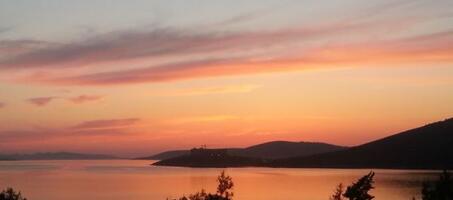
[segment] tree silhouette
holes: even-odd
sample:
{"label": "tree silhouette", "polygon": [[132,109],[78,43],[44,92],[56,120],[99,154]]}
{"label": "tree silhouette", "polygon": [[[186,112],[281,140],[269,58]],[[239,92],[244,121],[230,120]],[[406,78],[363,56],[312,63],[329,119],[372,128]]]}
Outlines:
{"label": "tree silhouette", "polygon": [[422,200],[453,200],[453,181],[451,175],[448,171],[444,170],[440,175],[439,180],[438,180],[433,183],[425,182],[423,183],[422,192]]}
{"label": "tree silhouette", "polygon": [[189,197],[188,197],[182,196],[184,197],[179,198],[179,200],[208,200],[208,196],[209,194],[204,191],[206,190],[202,189],[201,192],[198,192],[194,194],[189,195]]}
{"label": "tree silhouette", "polygon": [[0,194],[0,200],[27,200],[26,198],[22,197],[21,192],[17,192],[15,191],[11,188],[7,188],[7,189],[2,191]]}
{"label": "tree silhouette", "polygon": [[334,193],[330,198],[330,200],[343,200],[344,187],[342,183],[340,183],[336,188],[335,192]]}
{"label": "tree silhouette", "polygon": [[347,187],[346,192],[342,195],[345,197],[350,199],[351,200],[370,200],[374,198],[375,197],[371,195],[368,193],[371,189],[375,188],[373,186],[374,181],[373,180],[375,173],[371,171],[366,175],[361,178],[355,183],[354,183],[350,186]]}
{"label": "tree silhouette", "polygon": [[234,195],[232,191],[231,191],[234,185],[234,184],[231,177],[226,175],[225,176],[225,171],[223,171],[222,170],[221,175],[218,176],[217,181],[218,181],[217,194],[221,197],[226,198],[224,199],[228,200],[232,199],[233,195]]}
{"label": "tree silhouette", "polygon": [[220,175],[217,177],[218,185],[217,189],[217,193],[214,194],[208,193],[203,189],[201,191],[194,194],[189,195],[188,197],[184,196],[178,199],[179,200],[232,200],[233,194],[232,189],[234,185],[234,184],[231,177],[225,174],[225,171],[222,171]]}

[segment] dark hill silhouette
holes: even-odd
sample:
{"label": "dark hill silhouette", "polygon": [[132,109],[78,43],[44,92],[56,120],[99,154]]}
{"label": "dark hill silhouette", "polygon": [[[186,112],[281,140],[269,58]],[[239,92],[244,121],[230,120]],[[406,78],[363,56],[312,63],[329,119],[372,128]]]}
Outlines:
{"label": "dark hill silhouette", "polygon": [[156,154],[151,156],[135,158],[135,159],[140,160],[163,160],[168,159],[185,155],[189,154],[190,151],[188,150],[170,150],[172,151],[167,151]]}
{"label": "dark hill silhouette", "polygon": [[[228,148],[227,150],[230,155],[235,156],[257,158],[270,159],[289,158],[287,157],[304,156],[311,155],[329,152],[340,150],[346,148],[330,144],[313,142],[300,142],[278,141],[273,141],[271,142],[264,143],[244,148]],[[151,160],[163,160],[177,157],[190,154],[190,150],[175,150],[173,151],[166,151],[152,156],[146,157],[136,158],[138,159]]]}
{"label": "dark hill silhouette", "polygon": [[14,154],[0,155],[0,160],[88,160],[109,159],[118,159],[117,157],[108,155],[96,154],[84,154],[80,153],[64,152],[48,152],[44,153],[24,154]]}
{"label": "dark hill silhouette", "polygon": [[311,142],[298,142],[278,141],[274,141],[248,147],[237,152],[232,152],[233,155],[248,157],[253,157],[269,159],[276,159],[293,157],[298,156],[305,156],[318,154],[323,153],[336,151],[341,150],[346,148],[339,146],[323,143]]}
{"label": "dark hill silhouette", "polygon": [[[331,152],[305,156],[300,156],[281,159],[263,159],[241,156],[232,152],[219,156],[206,154],[188,155],[169,159],[156,163],[156,165],[186,166],[193,167],[233,167],[256,166],[281,167],[305,167],[328,168],[380,168],[421,169],[453,169],[453,118],[446,120],[430,124],[381,139],[357,146],[346,149]],[[271,142],[271,146],[276,144]]]}
{"label": "dark hill silhouette", "polygon": [[246,157],[231,155],[230,156],[229,149],[212,149],[196,148],[192,149],[188,155],[184,155],[177,157],[159,161],[153,164],[159,166],[172,166],[195,167],[201,167],[218,168],[231,167],[254,166],[262,166],[266,161],[262,159],[256,158]]}
{"label": "dark hill silhouette", "polygon": [[436,169],[453,168],[453,117],[446,120],[430,124],[368,143],[340,151],[302,157],[298,157],[278,160],[271,164],[275,167],[311,167],[356,168],[396,168],[419,169]]}

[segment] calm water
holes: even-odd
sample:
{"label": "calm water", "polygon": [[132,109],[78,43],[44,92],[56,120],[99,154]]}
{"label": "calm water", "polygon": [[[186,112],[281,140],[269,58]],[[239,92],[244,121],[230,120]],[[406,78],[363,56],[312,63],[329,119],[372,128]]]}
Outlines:
{"label": "calm water", "polygon": [[[200,169],[169,167],[160,167],[150,166],[151,161],[121,160],[105,160],[101,161],[0,161],[0,188],[11,186],[20,190],[30,200],[76,200],[85,199],[108,200],[164,200],[168,198],[173,198],[198,191],[202,188],[214,192],[216,188],[216,177],[222,169]],[[367,170],[311,169],[283,169],[261,168],[235,168],[226,170],[233,178],[235,185],[234,191],[236,200],[277,200],[281,199],[290,200],[327,200],[337,184],[341,182],[347,185],[368,172]],[[437,176],[434,171],[382,170],[376,170],[376,188],[373,192],[377,199],[388,200],[407,200],[418,193],[422,180],[431,179]]]}

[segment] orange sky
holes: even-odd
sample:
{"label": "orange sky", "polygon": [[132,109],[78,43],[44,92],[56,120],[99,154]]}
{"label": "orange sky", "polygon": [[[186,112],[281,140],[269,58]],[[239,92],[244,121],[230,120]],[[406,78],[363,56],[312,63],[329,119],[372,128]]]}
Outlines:
{"label": "orange sky", "polygon": [[[251,1],[241,5],[229,2],[199,4],[138,1],[134,4],[122,3],[105,8],[103,4],[83,2],[48,2],[46,6],[30,3],[2,2],[0,8],[0,152],[15,153],[46,151],[70,151],[104,153],[126,156],[140,156],[171,149],[189,148],[205,144],[209,147],[241,147],[272,140],[319,141],[351,146],[453,116],[453,38],[452,3],[448,1],[372,1],[366,4],[357,0],[335,1],[328,5],[313,2]],[[39,12],[29,12],[32,8]]]}

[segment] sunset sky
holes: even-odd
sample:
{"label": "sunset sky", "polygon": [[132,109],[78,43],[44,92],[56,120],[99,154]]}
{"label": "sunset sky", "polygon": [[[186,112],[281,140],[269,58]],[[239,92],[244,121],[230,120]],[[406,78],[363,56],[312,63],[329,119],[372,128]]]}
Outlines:
{"label": "sunset sky", "polygon": [[272,140],[317,141],[349,146],[356,145],[453,116],[453,0],[332,0],[326,1],[304,0],[182,0],[84,1],[56,0],[52,1],[0,0],[0,153],[24,153],[54,151],[67,151],[105,153],[123,156],[140,156],[156,153],[164,150],[189,148],[205,144],[209,147],[242,147]]}

